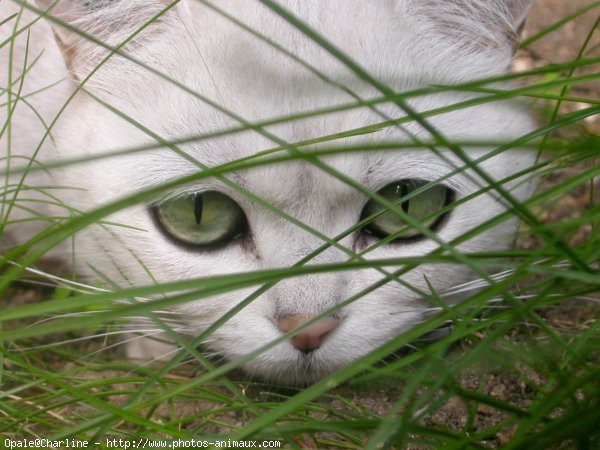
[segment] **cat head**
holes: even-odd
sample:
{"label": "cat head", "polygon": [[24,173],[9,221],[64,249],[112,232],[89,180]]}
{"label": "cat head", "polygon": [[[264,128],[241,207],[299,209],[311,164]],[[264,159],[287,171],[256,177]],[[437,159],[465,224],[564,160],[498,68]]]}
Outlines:
{"label": "cat head", "polygon": [[[230,359],[249,354],[316,316],[324,315],[297,336],[263,352],[244,366],[252,374],[283,382],[307,383],[346,365],[422,321],[436,306],[426,299],[433,291],[446,300],[452,288],[477,276],[462,264],[417,264],[398,277],[392,274],[409,266],[401,264],[320,272],[317,265],[420,257],[443,248],[467,253],[508,248],[514,240],[516,221],[510,218],[459,242],[460,236],[506,211],[508,202],[494,189],[487,189],[490,179],[498,181],[510,196],[523,201],[532,186],[515,175],[533,165],[533,155],[519,150],[494,152],[494,146],[471,146],[462,154],[446,141],[511,141],[533,129],[526,109],[514,102],[492,102],[440,112],[450,105],[478,98],[476,94],[450,89],[383,102],[364,103],[390,92],[411,92],[432,85],[452,85],[505,73],[512,58],[516,34],[531,2],[514,0],[490,1],[434,0],[279,2],[349,58],[346,62],[259,1],[57,1],[55,6],[41,0],[37,3],[50,9],[57,41],[75,83],[84,87],[66,111],[56,133],[58,157],[86,156],[149,144],[153,149],[91,161],[60,173],[67,184],[85,189],[68,194],[71,205],[84,211],[150,187],[197,174],[195,179],[162,193],[152,201],[122,209],[110,217],[109,224],[99,224],[78,232],[75,259],[81,272],[110,278],[117,287],[290,267],[309,256],[310,273],[280,280],[218,328],[204,344],[211,351]],[[258,289],[248,287],[175,306],[181,332],[196,336]],[[318,158],[306,157],[203,177],[204,171],[280,147],[278,155],[298,155],[299,150],[320,151],[332,146],[342,150]],[[391,120],[399,123],[308,146],[297,144]],[[279,118],[353,102],[360,106],[285,121]],[[394,203],[408,195],[413,197],[397,204],[397,212],[381,214],[381,198]],[[415,120],[413,112],[437,111]],[[376,217],[372,223],[356,226],[368,217]],[[476,161],[476,170],[464,161]]]}

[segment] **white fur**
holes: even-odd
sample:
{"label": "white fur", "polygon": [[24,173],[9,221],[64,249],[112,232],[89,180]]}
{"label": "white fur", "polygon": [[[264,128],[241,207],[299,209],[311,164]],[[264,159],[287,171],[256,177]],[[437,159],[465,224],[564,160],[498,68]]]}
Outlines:
{"label": "white fur", "polygon": [[[313,1],[285,0],[280,3],[306,22],[382,82],[400,92],[432,84],[451,84],[504,73],[510,64],[514,34],[531,2],[514,0],[327,0]],[[251,122],[353,101],[352,96],[320,79],[304,67],[195,0],[183,0],[124,48],[134,59],[209,98],[238,117]],[[146,204],[121,210],[107,219],[129,227],[94,225],[78,233],[75,246],[77,270],[91,279],[101,272],[121,286],[153,283],[146,269],[160,282],[290,266],[321,245],[323,240],[268,211],[218,179],[199,180],[189,191],[220,190],[236,200],[246,212],[252,233],[252,246],[233,244],[214,251],[190,251],[174,245],[153,224]],[[400,283],[389,283],[339,311],[344,321],[309,358],[285,341],[244,366],[250,372],[269,379],[301,383],[312,381],[353,361],[421,321],[428,304]],[[218,110],[127,58],[115,56],[100,68],[85,85],[88,90],[166,140],[239,126],[237,118]],[[282,335],[272,321],[277,313],[317,314],[331,308],[384,277],[375,269],[287,278],[220,327],[205,346],[230,360],[251,352]],[[326,236],[334,237],[357,222],[367,199],[353,188],[306,162],[263,166],[230,176],[237,184]],[[80,164],[53,173],[54,183],[83,189],[54,192],[75,210],[86,211],[144,188],[199,171],[195,164],[165,148]],[[27,77],[23,94],[62,79],[61,84],[30,99],[49,123],[76,85],[108,54],[108,50],[55,25],[61,48],[55,43],[50,26],[42,21],[31,28],[30,61],[44,49],[42,58]],[[156,141],[85,94],[78,93],[52,131],[56,145],[46,142],[41,157],[43,161],[92,155]],[[436,180],[463,163],[447,150],[444,159],[423,148],[408,151],[376,152],[320,158],[329,166],[375,191],[394,181],[409,178]],[[218,6],[365,99],[381,94],[317,45],[259,3],[246,0],[220,0]],[[92,12],[74,0],[59,1],[54,14],[113,47],[168,4],[165,0],[97,2]],[[525,109],[514,102],[497,102],[430,118],[430,122],[449,139],[511,140],[530,131],[533,125]],[[374,110],[366,107],[270,127],[267,131],[283,141],[293,143],[382,121],[382,116],[399,117],[406,115],[397,105],[385,104]],[[192,158],[207,166],[223,164],[278,145],[266,135],[248,131],[181,146]],[[455,209],[437,234],[447,242],[505,210],[493,193],[482,195]],[[177,308],[190,335],[195,336],[252,292],[253,288],[184,304]],[[403,282],[428,292],[427,279],[440,293],[473,277],[463,266],[423,265],[403,276]],[[28,154],[44,134],[39,122],[21,102],[13,119],[13,153]],[[508,248],[514,240],[515,220],[494,228],[460,245],[461,252]],[[498,181],[531,165],[533,155],[511,150],[480,165]],[[367,254],[367,259],[425,255],[440,246],[431,239],[388,245]],[[469,94],[449,92],[410,99],[413,109],[424,111],[468,99]],[[335,141],[335,145],[411,140],[399,127],[390,127],[376,133]],[[447,181],[460,198],[479,189],[480,179],[469,170]],[[357,253],[376,242],[357,233],[342,240],[340,244]],[[130,345],[130,355],[151,358],[159,356],[165,346]],[[349,256],[333,247],[317,257],[310,264],[346,261]],[[21,73],[25,34],[16,40],[14,74]],[[0,4],[0,20],[20,8],[6,0]],[[421,127],[412,122],[404,128],[421,139],[431,138]],[[528,184],[521,184],[511,192],[521,200],[530,194]],[[0,28],[0,42],[12,33],[12,21]],[[0,64],[0,86],[7,86],[7,68]],[[484,155],[489,149],[470,150],[472,159]],[[24,11],[21,26],[31,21],[35,14]],[[8,61],[8,46],[0,51],[1,61]],[[0,108],[0,123],[5,123],[6,107]]]}

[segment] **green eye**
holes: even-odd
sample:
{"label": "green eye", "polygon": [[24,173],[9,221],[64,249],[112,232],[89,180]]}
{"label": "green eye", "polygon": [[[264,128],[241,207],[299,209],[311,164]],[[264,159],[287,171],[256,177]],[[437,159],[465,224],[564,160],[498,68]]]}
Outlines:
{"label": "green eye", "polygon": [[154,208],[156,217],[164,232],[171,238],[184,244],[201,247],[207,247],[227,244],[235,238],[246,231],[247,227],[246,216],[238,204],[224,194],[213,191],[197,193],[164,201]]}
{"label": "green eye", "polygon": [[[377,193],[401,209],[414,220],[431,229],[435,228],[444,217],[436,213],[449,204],[452,199],[453,191],[442,185],[436,185],[408,199],[402,200],[407,195],[428,183],[427,181],[407,179],[395,182],[387,185]],[[385,238],[391,235],[397,235],[397,240],[411,239],[423,236],[420,232],[393,213],[388,211],[379,215],[364,228],[367,232],[379,238]],[[386,209],[374,201],[369,201],[363,210],[362,219],[380,213]]]}

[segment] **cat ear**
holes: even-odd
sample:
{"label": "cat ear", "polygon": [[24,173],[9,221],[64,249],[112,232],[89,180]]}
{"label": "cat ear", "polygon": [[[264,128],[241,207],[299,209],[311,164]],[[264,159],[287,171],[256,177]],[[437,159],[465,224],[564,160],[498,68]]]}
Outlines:
{"label": "cat ear", "polygon": [[515,53],[524,27],[526,18],[533,4],[533,0],[507,0],[507,6],[512,18],[512,36],[508,36],[512,41],[512,47],[513,53]]}
{"label": "cat ear", "polygon": [[521,28],[534,0],[402,0],[412,17],[416,18],[417,25],[420,31],[436,37],[440,43],[446,42],[450,46],[454,48],[461,48],[467,52],[482,53],[494,52],[512,55],[516,46]]}
{"label": "cat ear", "polygon": [[526,18],[533,4],[533,0],[507,0],[507,7],[510,12],[512,17],[513,29],[516,31],[520,31],[524,24]]}
{"label": "cat ear", "polygon": [[179,4],[178,0],[35,0],[38,7],[47,13],[57,41],[67,65],[75,77],[79,79],[93,69],[109,51],[106,47],[113,48],[120,45],[130,37],[136,35],[122,48],[124,52],[143,47],[166,27],[168,22],[173,22],[173,9]]}

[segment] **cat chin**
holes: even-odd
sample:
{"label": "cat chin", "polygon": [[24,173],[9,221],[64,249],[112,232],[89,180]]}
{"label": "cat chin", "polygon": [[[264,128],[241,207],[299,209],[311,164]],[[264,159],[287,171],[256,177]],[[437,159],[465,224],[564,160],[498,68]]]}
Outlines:
{"label": "cat chin", "polygon": [[335,352],[322,349],[306,354],[291,348],[284,350],[282,345],[254,359],[242,368],[251,376],[269,383],[290,386],[305,386],[319,381],[351,363],[352,359],[341,361],[337,356],[334,360]]}
{"label": "cat chin", "polygon": [[[342,350],[334,341],[310,353],[305,353],[297,350],[288,342],[284,342],[263,352],[241,367],[244,372],[252,378],[265,382],[290,386],[304,386],[316,382],[337,371],[368,352],[366,348],[359,349],[357,342],[352,351]],[[140,338],[132,334],[126,346],[127,357],[133,362],[142,365],[160,365],[168,363],[181,349],[176,345],[168,342],[168,338],[163,335],[150,338]],[[245,343],[238,342],[236,346],[222,352],[226,356],[229,352],[229,359],[234,359],[233,354],[239,357],[241,347]]]}

